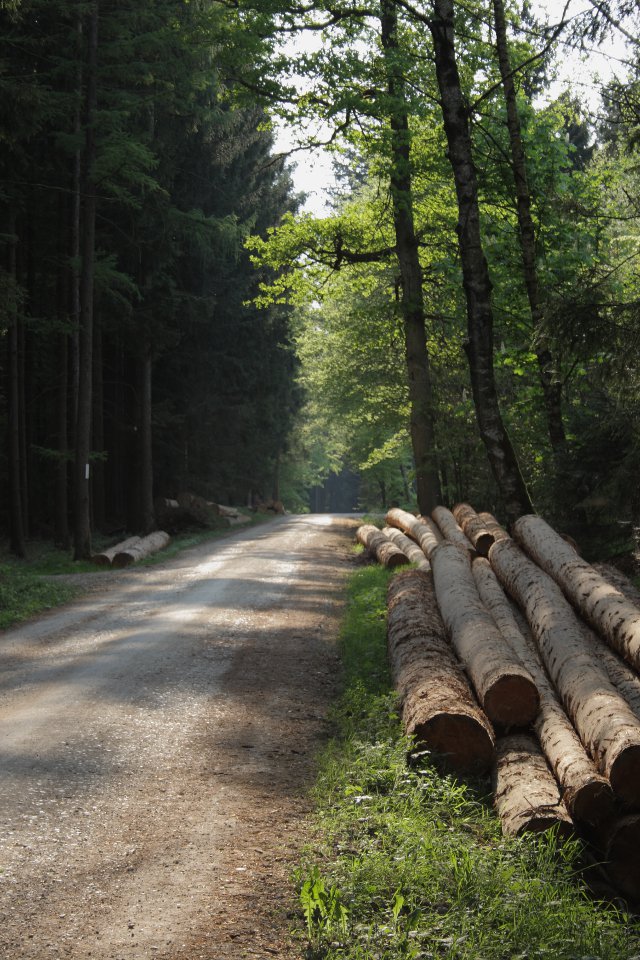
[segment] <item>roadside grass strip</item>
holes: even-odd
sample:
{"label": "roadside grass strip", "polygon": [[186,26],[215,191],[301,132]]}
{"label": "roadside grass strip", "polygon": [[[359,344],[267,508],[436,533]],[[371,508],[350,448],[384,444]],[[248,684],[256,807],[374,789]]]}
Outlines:
{"label": "roadside grass strip", "polygon": [[386,659],[386,586],[390,573],[373,565],[357,572],[350,581],[348,609],[342,633],[343,694],[334,711],[335,735],[323,755],[314,793],[317,830],[297,872],[307,960],[397,960],[403,958],[474,960],[640,960],[640,929],[637,920],[613,904],[597,902],[585,884],[580,842],[559,843],[554,833],[505,840],[492,808],[489,780],[461,781],[441,773],[426,752],[411,768],[406,761],[409,743],[402,735]]}

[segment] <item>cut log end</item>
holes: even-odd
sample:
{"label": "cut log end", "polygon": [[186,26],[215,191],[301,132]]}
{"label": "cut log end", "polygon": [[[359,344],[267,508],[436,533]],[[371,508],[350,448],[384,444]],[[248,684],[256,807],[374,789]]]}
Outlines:
{"label": "cut log end", "polygon": [[489,730],[471,716],[443,712],[431,717],[424,723],[417,723],[414,728],[406,731],[414,736],[419,747],[426,747],[438,757],[448,767],[459,774],[480,774],[490,769],[495,755],[494,743]]}
{"label": "cut log end", "polygon": [[585,784],[573,793],[568,791],[565,795],[565,801],[574,819],[580,823],[594,826],[603,823],[613,815],[614,807],[614,794],[606,780],[599,778]]}
{"label": "cut log end", "polygon": [[609,772],[609,778],[613,792],[627,807],[637,809],[640,805],[640,744],[634,743],[619,752]]}
{"label": "cut log end", "polygon": [[499,677],[486,692],[483,701],[483,707],[487,715],[494,723],[508,727],[527,727],[533,722],[539,709],[540,701],[538,690],[532,680],[525,676],[516,674],[510,674]]}

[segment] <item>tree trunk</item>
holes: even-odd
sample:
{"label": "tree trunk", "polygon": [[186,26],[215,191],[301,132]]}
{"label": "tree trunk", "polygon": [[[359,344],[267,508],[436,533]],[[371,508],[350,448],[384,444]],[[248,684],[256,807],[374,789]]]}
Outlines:
{"label": "tree trunk", "polygon": [[491,546],[495,541],[494,535],[470,505],[465,503],[459,503],[453,507],[452,514],[465,535],[469,539],[475,550],[481,556],[486,557]]}
{"label": "tree trunk", "polygon": [[84,117],[85,139],[80,180],[81,206],[81,252],[78,407],[75,444],[74,533],[74,559],[89,559],[91,555],[90,471],[92,403],[93,312],[96,204],[97,200],[94,179],[96,148],[95,118],[97,103],[98,0],[95,0],[89,17],[88,44]]}
{"label": "tree trunk", "polygon": [[490,562],[500,581],[523,610],[530,625],[545,666],[582,741],[594,760],[598,769],[610,782],[615,794],[625,803],[636,805],[640,802],[640,724],[627,704],[611,682],[602,664],[595,660],[582,634],[582,627],[574,612],[553,580],[523,554],[519,547],[511,540],[503,540],[494,544],[490,551]]}
{"label": "tree trunk", "polygon": [[482,601],[493,617],[501,633],[534,680],[540,696],[540,709],[533,726],[548,762],[562,788],[564,800],[570,813],[575,820],[592,824],[602,821],[613,813],[613,795],[608,781],[600,775],[579,739],[556,693],[545,672],[535,644],[526,624],[518,621],[511,605],[486,559],[478,558],[473,564],[473,575]]}
{"label": "tree trunk", "polygon": [[417,571],[407,571],[394,576],[388,586],[388,650],[395,685],[402,700],[403,725],[407,735],[445,759],[456,772],[482,772],[490,766],[494,753],[494,738],[490,723],[476,703],[464,673],[447,642],[444,626],[438,610],[430,574]]}
{"label": "tree trunk", "polygon": [[19,309],[18,305],[15,218],[10,215],[8,219],[7,230],[9,235],[7,265],[10,288],[8,309],[9,323],[7,334],[8,360],[8,435],[10,507],[10,552],[24,559],[26,552],[23,518],[23,502],[20,431],[21,418],[20,413],[19,364]]}
{"label": "tree trunk", "polygon": [[496,46],[507,111],[507,119],[513,172],[515,184],[519,233],[525,283],[536,341],[535,351],[540,375],[551,447],[556,457],[564,452],[566,441],[562,413],[561,381],[557,375],[544,326],[544,313],[540,299],[536,261],[536,247],[535,232],[531,211],[531,197],[528,184],[526,161],[517,106],[516,92],[508,50],[503,0],[493,0]]}
{"label": "tree trunk", "polygon": [[464,533],[458,524],[453,514],[446,508],[442,506],[438,506],[432,512],[432,518],[437,525],[443,536],[447,541],[458,544],[466,550],[468,550],[471,556],[475,556],[476,552],[471,542]]}
{"label": "tree trunk", "polygon": [[94,462],[92,469],[91,497],[93,525],[99,530],[104,530],[106,525],[105,508],[105,463],[102,458],[104,454],[104,398],[102,332],[98,323],[94,330],[93,375],[93,447],[98,455]]}
{"label": "tree trunk", "polygon": [[489,718],[494,723],[513,726],[527,726],[534,720],[539,706],[539,696],[532,678],[514,654],[481,601],[473,578],[468,552],[457,544],[443,542],[433,552],[430,558],[439,608],[457,654],[469,675],[481,705]]}
{"label": "tree trunk", "polygon": [[128,566],[161,550],[169,544],[171,538],[165,531],[156,531],[143,538],[139,538],[137,542],[118,552],[112,557],[112,566],[116,568],[120,568]]}
{"label": "tree trunk", "polygon": [[626,598],[640,609],[640,591],[632,582],[628,577],[615,567],[607,563],[596,563],[592,566],[597,572],[603,576],[606,581],[622,593]]}
{"label": "tree trunk", "polygon": [[505,505],[506,514],[510,520],[533,510],[528,492],[520,471],[516,455],[503,422],[498,403],[493,364],[493,318],[489,272],[481,241],[477,178],[473,160],[467,107],[462,93],[454,48],[453,0],[434,0],[435,17],[429,22],[434,42],[436,72],[449,157],[453,172],[458,204],[458,218],[457,231],[467,308],[468,328],[467,350],[474,403],[480,434],[486,449],[490,465]]}
{"label": "tree trunk", "polygon": [[418,568],[426,571],[430,570],[430,564],[421,548],[415,542],[405,535],[399,530],[391,526],[387,526],[383,528],[382,532],[397,548],[401,550],[410,562],[415,564]]}
{"label": "tree trunk", "polygon": [[502,527],[491,513],[485,512],[480,512],[478,515],[479,518],[493,536],[495,541],[505,539],[510,539],[508,532]]}
{"label": "tree trunk", "polygon": [[410,431],[415,462],[418,505],[422,513],[428,514],[441,500],[435,434],[434,406],[430,362],[427,347],[421,265],[414,223],[411,163],[411,136],[403,75],[399,60],[400,52],[397,29],[397,13],[395,0],[381,0],[380,11],[381,37],[389,98],[389,122],[391,130],[391,167],[390,182],[397,256],[402,280],[401,308],[404,326],[410,405]]}
{"label": "tree trunk", "polygon": [[363,525],[356,531],[356,538],[370,553],[374,555],[380,564],[389,568],[405,565],[409,563],[407,556],[390,540],[379,530],[374,525]]}
{"label": "tree trunk", "polygon": [[386,513],[386,523],[397,528],[413,538],[421,548],[427,558],[429,558],[434,549],[442,540],[442,536],[434,523],[428,518],[418,519],[411,514],[398,508],[393,508]]}
{"label": "tree trunk", "polygon": [[503,832],[508,836],[518,836],[525,832],[540,832],[555,827],[561,836],[567,837],[572,834],[572,821],[561,798],[558,786],[537,743],[528,735],[512,735],[503,738],[496,743],[497,755],[494,783],[495,805],[502,824]]}
{"label": "tree trunk", "polygon": [[139,484],[140,528],[144,534],[150,533],[155,526],[153,499],[152,431],[152,360],[149,352],[141,361],[140,398],[140,408],[138,438],[138,443],[140,467],[138,480]]}
{"label": "tree trunk", "polygon": [[536,516],[522,517],[514,527],[514,535],[531,557],[558,583],[568,600],[579,610],[582,615],[636,670],[640,670],[640,609],[587,562],[580,557],[572,546],[568,543],[541,518]]}

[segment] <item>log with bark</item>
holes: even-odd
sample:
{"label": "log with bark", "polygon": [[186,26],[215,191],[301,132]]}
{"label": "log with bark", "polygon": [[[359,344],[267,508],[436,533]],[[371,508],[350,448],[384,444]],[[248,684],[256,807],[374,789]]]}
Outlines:
{"label": "log with bark", "polygon": [[127,550],[137,544],[140,540],[140,536],[134,536],[124,540],[105,550],[100,553],[92,555],[91,562],[99,566],[111,566],[114,558],[117,553]]}
{"label": "log with bark", "polygon": [[383,565],[389,568],[393,568],[410,563],[407,556],[375,526],[367,524],[359,527],[356,532],[356,539]]}
{"label": "log with bark", "polygon": [[454,506],[452,512],[455,519],[465,535],[471,542],[477,553],[481,556],[486,557],[491,546],[495,541],[495,536],[472,507],[466,503],[459,503]]}
{"label": "log with bark", "polygon": [[640,591],[626,575],[610,563],[594,563],[593,568],[600,574],[614,587],[618,590],[631,602],[640,608]]}
{"label": "log with bark", "polygon": [[434,523],[428,518],[418,519],[406,511],[396,508],[391,508],[386,515],[386,523],[390,526],[397,528],[415,540],[424,552],[425,556],[429,558],[434,549],[442,540],[442,536]]}
{"label": "log with bark", "polygon": [[116,553],[113,558],[112,567],[121,568],[128,566],[153,554],[165,548],[169,544],[171,537],[164,531],[156,531],[143,538],[140,538],[137,544],[133,544],[129,547]]}
{"label": "log with bark", "polygon": [[558,583],[569,600],[589,623],[636,669],[640,671],[640,609],[587,562],[580,557],[572,546],[568,543],[541,518],[533,515],[528,515],[520,518],[514,525],[514,535],[531,557]]}
{"label": "log with bark", "polygon": [[529,559],[513,541],[505,540],[493,544],[488,558],[501,583],[524,611],[546,668],[581,739],[602,774],[608,778],[615,794],[627,804],[636,805],[640,802],[640,724],[609,678],[603,665],[595,660],[584,638],[580,621],[555,582]]}
{"label": "log with bark", "polygon": [[432,517],[444,538],[447,541],[458,544],[469,551],[471,556],[475,556],[476,552],[474,547],[459,525],[451,511],[443,506],[438,506],[432,512]]}
{"label": "log with bark", "polygon": [[405,732],[443,758],[457,772],[481,772],[490,768],[494,753],[494,737],[490,723],[476,702],[466,677],[447,640],[444,625],[437,607],[431,574],[411,569],[395,575],[388,586],[388,650],[395,685],[402,700],[402,715]]}
{"label": "log with bark", "polygon": [[383,528],[382,532],[396,547],[402,551],[410,562],[415,564],[418,568],[426,571],[430,570],[430,564],[420,546],[396,528],[388,526]]}
{"label": "log with bark", "polygon": [[573,831],[572,820],[561,798],[558,786],[536,741],[528,735],[518,734],[499,739],[496,745],[496,764],[494,772],[494,793],[496,809],[502,823],[503,832],[508,836],[518,836],[525,832],[540,832],[555,827],[561,837],[569,837]]}
{"label": "log with bark", "polygon": [[594,824],[604,821],[613,812],[613,795],[609,782],[597,770],[576,733],[545,671],[533,638],[525,622],[518,615],[503,591],[488,561],[482,557],[473,562],[473,572],[480,597],[492,615],[500,631],[534,680],[540,696],[540,710],[534,722],[534,729],[547,760],[561,787],[564,801],[574,820]]}
{"label": "log with bark", "polygon": [[520,662],[500,633],[493,619],[480,600],[473,576],[468,551],[457,544],[444,541],[433,551],[431,558],[436,594],[440,610],[454,647],[470,678],[481,705],[493,723],[511,726],[528,726],[535,718],[539,705],[539,695],[530,675]]}

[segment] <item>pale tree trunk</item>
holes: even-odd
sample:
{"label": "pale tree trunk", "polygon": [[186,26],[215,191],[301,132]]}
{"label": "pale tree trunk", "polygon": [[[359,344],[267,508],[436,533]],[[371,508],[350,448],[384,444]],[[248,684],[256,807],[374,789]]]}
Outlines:
{"label": "pale tree trunk", "polygon": [[89,19],[85,105],[84,112],[85,140],[82,160],[81,185],[81,251],[79,353],[78,407],[76,427],[74,509],[74,559],[90,559],[91,553],[90,468],[92,411],[93,308],[95,251],[96,189],[94,181],[94,168],[96,152],[95,119],[97,103],[98,0],[95,0]]}
{"label": "pale tree trunk", "polygon": [[410,430],[416,470],[417,499],[421,513],[429,514],[441,500],[435,434],[435,423],[432,378],[426,338],[422,275],[413,214],[413,199],[411,165],[411,136],[403,75],[398,59],[400,53],[397,32],[397,13],[395,0],[380,0],[381,41],[384,54],[389,103],[389,121],[391,129],[391,192],[397,256],[402,280],[401,308],[404,326],[410,405]]}
{"label": "pale tree trunk", "polygon": [[452,514],[465,535],[469,539],[477,553],[481,556],[486,557],[491,546],[495,541],[495,537],[483,521],[469,504],[459,503],[453,507]]}
{"label": "pale tree trunk", "polygon": [[531,213],[531,198],[528,182],[526,160],[521,131],[514,80],[508,51],[505,16],[503,0],[493,0],[496,46],[507,111],[507,119],[513,172],[515,184],[519,233],[525,283],[536,341],[535,349],[546,412],[549,437],[552,449],[556,458],[564,452],[566,441],[562,413],[561,383],[557,373],[544,326],[544,313],[540,299],[536,259],[536,245],[534,224]]}
{"label": "pale tree trunk", "polygon": [[415,564],[418,568],[426,571],[430,570],[430,564],[420,546],[408,537],[398,529],[390,526],[383,527],[382,533],[398,547],[404,554],[410,562]]}
{"label": "pale tree trunk", "polygon": [[437,525],[444,538],[450,542],[459,544],[460,546],[469,551],[470,556],[474,556],[476,552],[474,546],[462,530],[452,512],[443,506],[438,506],[432,512],[432,518]]}
{"label": "pale tree trunk", "polygon": [[545,671],[534,641],[526,623],[519,619],[497,580],[488,560],[479,557],[473,564],[473,574],[482,601],[493,617],[500,631],[534,680],[540,696],[540,709],[534,723],[534,728],[548,762],[563,790],[563,798],[572,816],[579,821],[594,824],[602,821],[613,812],[613,795],[608,781],[599,773],[578,737]]}
{"label": "pale tree trunk", "polygon": [[541,518],[536,516],[525,516],[514,525],[514,535],[537,564],[558,583],[568,600],[579,610],[582,615],[636,670],[640,670],[640,609],[593,567],[579,556],[575,549]]}
{"label": "pale tree trunk", "polygon": [[443,538],[437,526],[428,517],[420,520],[411,514],[399,508],[393,508],[386,513],[386,522],[391,526],[395,527],[414,539],[428,559],[433,551]]}
{"label": "pale tree trunk", "polygon": [[468,330],[467,352],[474,403],[480,434],[486,449],[490,465],[505,505],[506,516],[512,520],[523,514],[532,512],[533,508],[515,453],[501,416],[496,389],[493,360],[493,316],[489,272],[481,241],[477,177],[472,155],[468,110],[461,88],[454,46],[453,0],[433,0],[434,17],[429,23],[434,42],[435,64],[449,158],[453,170],[458,206],[457,231],[467,308]]}
{"label": "pale tree trunk", "polygon": [[612,684],[602,663],[595,659],[583,635],[583,626],[553,580],[526,556],[512,540],[503,540],[494,544],[489,553],[490,562],[500,581],[525,613],[546,668],[581,739],[602,774],[609,779],[614,792],[623,802],[637,805],[640,794],[640,724],[629,706]]}
{"label": "pale tree trunk", "polygon": [[494,736],[490,723],[475,701],[467,679],[447,640],[444,626],[438,610],[431,575],[420,571],[407,571],[393,577],[388,586],[388,651],[395,685],[402,701],[402,715],[405,732],[446,760],[453,769],[459,772],[480,772],[488,768],[494,756]]}
{"label": "pale tree trunk", "polygon": [[494,779],[495,806],[502,823],[503,831],[507,836],[518,836],[526,832],[540,832],[554,827],[562,837],[569,837],[573,831],[571,819],[561,798],[558,786],[537,743],[528,735],[512,735],[503,738],[497,742],[497,758]]}
{"label": "pale tree trunk", "polygon": [[356,540],[385,567],[392,568],[408,564],[409,560],[403,551],[398,548],[389,538],[374,526],[369,524],[359,527],[356,533]]}
{"label": "pale tree trunk", "polygon": [[430,558],[438,604],[454,648],[469,676],[482,707],[492,722],[512,726],[527,726],[534,720],[539,706],[539,696],[532,678],[513,652],[499,631],[493,619],[480,600],[473,576],[468,552],[459,545],[444,541],[434,550]]}

